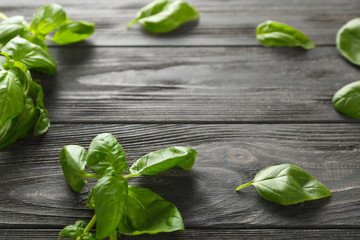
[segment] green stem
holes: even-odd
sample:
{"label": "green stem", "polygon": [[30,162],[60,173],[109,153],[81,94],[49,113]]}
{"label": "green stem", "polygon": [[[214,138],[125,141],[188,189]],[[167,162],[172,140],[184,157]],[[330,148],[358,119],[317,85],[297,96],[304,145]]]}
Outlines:
{"label": "green stem", "polygon": [[236,191],[242,190],[241,189],[252,185],[253,181],[251,181],[247,183],[242,185],[237,188],[236,187]]}
{"label": "green stem", "polygon": [[142,175],[140,174],[130,174],[122,176],[126,179],[133,177],[136,177]]}
{"label": "green stem", "polygon": [[103,176],[99,175],[96,175],[87,173],[82,177],[89,178],[100,178]]}
{"label": "green stem", "polygon": [[2,20],[6,20],[7,18],[7,16],[0,12],[0,17]]}
{"label": "green stem", "polygon": [[88,224],[84,230],[83,234],[84,234],[90,231],[91,227],[92,228],[96,221],[96,216],[95,214]]}
{"label": "green stem", "polygon": [[117,240],[117,231],[115,231],[109,236],[109,240]]}
{"label": "green stem", "polygon": [[126,27],[128,28],[134,24],[138,22],[138,19],[134,19],[134,20],[127,24]]}

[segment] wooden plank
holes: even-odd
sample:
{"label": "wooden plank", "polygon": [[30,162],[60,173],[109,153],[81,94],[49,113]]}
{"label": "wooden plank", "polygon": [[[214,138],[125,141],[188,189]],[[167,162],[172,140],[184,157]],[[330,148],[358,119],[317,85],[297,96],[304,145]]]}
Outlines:
{"label": "wooden plank", "polygon": [[[129,125],[115,124],[111,125],[91,124],[55,124],[44,137],[28,137],[0,151],[0,228],[61,228],[80,219],[89,220],[93,212],[84,207],[93,180],[79,193],[74,193],[65,182],[59,162],[59,152],[65,144],[78,144],[87,147],[96,135],[103,132],[111,132],[120,140],[126,152],[130,164],[148,152],[174,145],[192,146],[199,154],[193,169],[189,171],[175,169],[153,177],[146,176],[130,180],[131,184],[150,188],[168,200],[174,202],[182,214],[187,228],[278,228],[358,228],[360,221],[360,171],[359,158],[360,126],[356,124],[248,124],[203,124],[139,124]],[[304,168],[329,188],[333,194],[332,198],[285,207],[271,203],[261,198],[253,188],[247,188],[237,193],[234,189],[239,185],[251,180],[258,171],[266,166],[280,163],[291,163]]]}
{"label": "wooden plank", "polygon": [[[360,6],[357,1],[349,0],[319,0],[315,1],[309,0],[298,1],[278,0],[269,1],[265,0],[229,0],[225,1],[211,0],[188,0],[188,2],[197,7],[201,14],[200,22],[187,24],[173,33],[162,35],[147,34],[140,26],[134,26],[127,30],[125,25],[133,19],[140,8],[150,2],[149,0],[116,1],[108,0],[96,1],[80,0],[76,1],[68,0],[58,0],[57,3],[63,5],[68,14],[72,19],[78,20],[91,21],[96,24],[96,32],[89,42],[79,45],[116,46],[169,46],[214,45],[218,46],[231,45],[259,45],[255,37],[255,29],[258,24],[267,20],[275,20],[284,22],[301,30],[319,45],[328,44],[335,45],[335,34],[341,26],[351,19],[359,16]],[[12,0],[2,4],[1,11],[9,16],[18,15],[25,15],[29,21],[38,7],[50,3],[46,0],[31,1],[19,0]]]}
{"label": "wooden plank", "polygon": [[41,79],[45,90],[45,101],[53,122],[147,122],[205,122],[236,123],[259,122],[347,122],[355,121],[336,112],[331,101],[334,93],[344,85],[359,79],[359,69],[346,62],[334,47],[321,47],[308,52],[300,49],[275,49],[251,47],[183,48],[57,48],[51,50],[59,66],[56,76],[35,76],[35,80]]}
{"label": "wooden plank", "polygon": [[[289,239],[289,235],[293,239],[323,239],[327,238],[332,239],[358,239],[360,235],[360,229],[324,229],[314,230],[292,229],[225,229],[221,230],[217,229],[186,229],[184,233],[179,232],[169,233],[163,233],[152,235],[147,234],[139,236],[121,236],[121,239],[157,239],[161,240],[176,239],[182,239],[186,240],[197,239],[216,240],[220,238],[225,240],[244,239],[265,239],[269,240],[274,239]],[[26,229],[0,229],[0,239],[8,239],[21,240],[26,239],[47,240],[52,240],[56,238],[60,229],[38,229],[34,230]]]}

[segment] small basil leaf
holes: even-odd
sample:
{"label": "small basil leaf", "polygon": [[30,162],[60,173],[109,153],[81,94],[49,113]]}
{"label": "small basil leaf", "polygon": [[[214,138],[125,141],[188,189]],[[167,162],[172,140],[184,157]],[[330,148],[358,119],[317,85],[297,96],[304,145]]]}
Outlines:
{"label": "small basil leaf", "polygon": [[91,143],[88,150],[88,154],[86,160],[89,168],[96,173],[102,175],[106,174],[109,171],[115,171],[119,175],[126,171],[128,167],[125,157],[125,153],[122,147],[114,136],[109,133],[103,133],[95,137]]}
{"label": "small basil leaf", "polygon": [[171,147],[152,152],[144,156],[139,159],[132,165],[130,169],[130,173],[135,174],[155,175],[162,172],[172,168],[176,166],[179,166],[185,170],[189,170],[193,165],[197,155],[196,151],[190,148],[182,147]]}
{"label": "small basil leaf", "polygon": [[32,129],[36,122],[38,117],[39,111],[34,107],[33,101],[31,97],[27,97],[25,101],[24,107],[21,113],[1,128],[0,133],[0,149],[14,142],[18,139],[22,138],[26,136],[30,129]]}
{"label": "small basil leaf", "polygon": [[98,181],[94,187],[94,191],[93,195],[95,206],[95,212],[97,221],[96,232],[96,237],[100,239],[104,238],[108,236],[114,232],[122,217],[124,212],[125,207],[127,203],[128,195],[128,184],[125,178],[118,176],[105,176],[98,180]]}
{"label": "small basil leaf", "polygon": [[83,229],[78,227],[78,226],[73,225],[69,225],[62,229],[59,234],[59,238],[64,237],[76,239],[76,238],[81,236],[83,232]]}
{"label": "small basil leaf", "polygon": [[272,21],[266,21],[266,22],[259,24],[256,31],[256,36],[258,41],[265,46],[287,47],[291,47],[298,46],[308,50],[314,48],[315,45],[308,37],[298,30],[283,23]]}
{"label": "small basil leaf", "polygon": [[87,232],[84,234],[83,235],[81,239],[84,240],[96,240],[96,238],[92,233],[88,232]]}
{"label": "small basil leaf", "polygon": [[29,70],[27,70],[26,66],[22,63],[18,61],[13,61],[13,66],[8,70],[10,71],[18,78],[23,87],[24,95],[26,96],[29,94],[31,86],[32,80],[31,74]]}
{"label": "small basil leaf", "polygon": [[360,66],[360,18],[356,18],[352,20],[351,20],[344,25],[340,29],[337,33],[336,40],[336,44],[338,49],[343,56],[352,63]]}
{"label": "small basil leaf", "polygon": [[9,18],[5,20],[0,23],[0,46],[3,46],[9,41],[15,37],[23,32],[27,24],[23,16],[15,16]]}
{"label": "small basil leaf", "polygon": [[44,98],[43,90],[40,84],[34,83],[36,82],[32,82],[31,87],[31,92],[34,96],[36,99],[36,106],[40,111],[39,117],[35,125],[34,130],[34,135],[37,136],[43,134],[47,131],[50,126],[50,120],[48,117],[48,112],[45,108],[44,106],[44,102],[43,98]]}
{"label": "small basil leaf", "polygon": [[80,228],[81,228],[85,229],[87,225],[85,221],[79,220],[77,221],[76,221],[74,225]]}
{"label": "small basil leaf", "polygon": [[25,102],[25,98],[22,86],[19,80],[15,74],[9,71],[2,70],[0,73],[0,129],[6,123],[15,117],[22,112]]}
{"label": "small basil leaf", "polygon": [[86,206],[90,208],[90,209],[94,209],[95,207],[94,199],[93,197],[94,193],[94,189],[92,188],[90,193],[88,197]]}
{"label": "small basil leaf", "polygon": [[32,69],[40,71],[46,73],[50,74],[54,74],[57,70],[57,66],[53,58],[43,49],[39,46],[28,41],[22,38],[16,37],[8,42],[1,51],[6,53],[10,56],[15,60],[24,63],[28,69]]}
{"label": "small basil leaf", "polygon": [[335,93],[332,100],[333,104],[337,111],[338,111],[351,117],[356,118],[360,118],[360,81],[356,81],[356,82],[351,83],[343,87]]}
{"label": "small basil leaf", "polygon": [[121,233],[127,235],[137,235],[146,233],[153,234],[160,232],[168,232],[180,230],[184,230],[184,224],[180,213],[174,204],[165,200],[161,197],[148,189],[129,185],[128,202],[123,218],[120,222],[117,229]]}
{"label": "small basil leaf", "polygon": [[94,23],[90,23],[79,21],[72,21],[70,22],[65,24],[60,27],[55,34],[52,39],[55,43],[62,45],[78,42],[83,40],[87,38],[92,35],[95,29],[95,27]]}
{"label": "small basil leaf", "polygon": [[38,9],[38,10],[35,14],[32,21],[30,30],[36,35],[41,34],[41,35],[45,35],[52,31],[63,24],[66,20],[66,14],[62,7],[60,5],[56,4],[51,4],[42,7]]}
{"label": "small basil leaf", "polygon": [[126,26],[129,27],[135,23],[139,23],[144,26],[147,31],[154,33],[164,33],[169,32],[177,28],[184,23],[190,20],[199,18],[199,14],[197,10],[192,6],[182,1],[178,0],[174,1],[170,0],[157,0],[144,7],[137,13],[137,17],[131,22]]}
{"label": "small basil leaf", "polygon": [[253,185],[261,196],[266,200],[277,203],[281,205],[290,205],[310,200],[314,200],[331,196],[331,193],[327,187],[317,180],[302,168],[289,164],[283,164],[279,165],[267,167],[258,172],[252,181],[237,188],[236,191],[248,186]]}
{"label": "small basil leaf", "polygon": [[71,187],[74,191],[79,192],[83,188],[86,183],[84,176],[86,175],[85,168],[86,163],[85,159],[86,155],[86,151],[83,147],[75,145],[69,145],[64,147],[61,151],[60,156],[60,161],[64,175],[67,181]]}

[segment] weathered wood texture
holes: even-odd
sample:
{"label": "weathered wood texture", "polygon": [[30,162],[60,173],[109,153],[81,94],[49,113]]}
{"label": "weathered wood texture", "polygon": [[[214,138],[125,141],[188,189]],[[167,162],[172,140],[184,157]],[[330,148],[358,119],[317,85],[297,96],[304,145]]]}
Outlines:
{"label": "weathered wood texture", "polygon": [[[282,21],[299,29],[306,34],[318,45],[327,44],[335,45],[335,34],[340,27],[352,18],[359,17],[360,5],[358,1],[350,0],[304,0],[300,1],[274,0],[270,2],[266,0],[228,0],[224,1],[214,0],[189,0],[188,2],[195,6],[200,12],[201,16],[199,22],[189,23],[172,33],[164,35],[152,35],[143,31],[139,25],[126,29],[126,24],[132,20],[140,8],[150,2],[149,0],[116,1],[110,0],[92,1],[82,0],[57,0],[56,2],[63,5],[69,16],[74,20],[93,21],[96,25],[96,31],[89,41],[80,45],[89,44],[119,46],[144,46],[155,45],[160,46],[169,45],[173,46],[194,45],[215,45],[219,46],[232,45],[259,45],[255,37],[256,26],[263,21],[272,20]],[[38,7],[49,3],[48,0],[27,1],[23,0],[9,0],[2,4],[1,11],[9,16],[18,15],[25,15],[29,21]]]}
{"label": "weathered wood texture", "polygon": [[51,50],[59,66],[59,72],[54,76],[40,76],[35,79],[41,79],[45,90],[45,101],[53,122],[197,122],[228,122],[232,123],[255,122],[347,122],[356,121],[336,112],[331,101],[334,93],[344,85],[359,79],[360,70],[343,59],[334,47],[321,47],[307,52],[300,49],[244,47],[190,48],[103,48],[56,48]]}
{"label": "weathered wood texture", "polygon": [[[63,176],[59,161],[59,152],[64,145],[73,144],[87,146],[98,133],[111,132],[121,141],[130,163],[148,152],[173,145],[192,146],[199,154],[193,169],[189,171],[177,169],[152,177],[141,177],[130,180],[131,184],[147,187],[176,204],[181,212],[187,228],[310,228],[358,228],[360,224],[360,173],[359,158],[360,126],[356,124],[275,124],[270,125],[222,124],[209,125],[157,124],[112,125],[90,124],[55,124],[43,138],[29,137],[1,151],[0,160],[0,228],[60,228],[79,219],[89,220],[93,211],[84,208],[91,184],[78,194],[74,193],[68,186]],[[327,186],[333,193],[332,198],[285,207],[263,200],[253,188],[247,188],[237,193],[234,189],[239,185],[251,180],[257,171],[269,165],[281,163],[291,163],[304,168]]]}
{"label": "weathered wood texture", "polygon": [[[155,235],[129,236],[121,236],[121,239],[130,239],[128,240],[135,239],[178,240],[192,240],[196,239],[207,240],[216,240],[220,239],[227,240],[248,239],[246,240],[257,239],[264,239],[268,240],[275,239],[282,239],[287,240],[291,235],[291,239],[340,239],[344,240],[351,239],[357,239],[360,234],[360,229],[325,229],[313,230],[291,229],[226,229],[222,230],[218,229],[186,229],[184,233],[179,232],[171,233],[163,233]],[[52,240],[57,238],[57,234],[62,229],[38,229],[34,230],[22,229],[0,229],[0,239],[9,240],[7,239],[18,240],[24,240],[22,239],[31,240]]]}

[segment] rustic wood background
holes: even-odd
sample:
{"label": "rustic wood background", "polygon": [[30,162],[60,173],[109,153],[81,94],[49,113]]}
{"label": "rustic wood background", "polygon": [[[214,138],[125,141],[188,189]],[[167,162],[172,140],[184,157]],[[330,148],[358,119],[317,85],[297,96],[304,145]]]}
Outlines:
{"label": "rustic wood background", "polygon": [[[92,182],[80,193],[73,193],[64,179],[59,160],[59,152],[65,144],[80,144],[86,147],[98,133],[109,132],[116,136],[122,144],[131,163],[148,152],[173,145],[184,145],[196,149],[199,154],[193,169],[187,172],[175,169],[153,177],[140,177],[131,181],[134,185],[146,186],[177,205],[184,218],[186,232],[128,237],[122,239],[265,239],[311,238],[360,239],[360,121],[345,117],[334,110],[331,101],[333,94],[344,85],[359,79],[359,69],[342,58],[335,47],[335,36],[338,29],[349,20],[359,16],[360,0],[304,0],[300,1],[282,0],[187,0],[201,12],[200,21],[188,23],[172,33],[163,35],[148,34],[137,25],[127,30],[125,26],[148,1],[144,0],[112,1],[58,0],[72,19],[91,21],[96,24],[95,34],[87,41],[69,46],[51,46],[50,51],[60,68],[55,76],[35,74],[35,79],[41,82],[45,90],[45,102],[51,116],[52,126],[46,135],[39,137],[29,136],[0,151],[0,239],[57,239],[58,232],[66,225],[73,224],[77,219],[90,220],[93,212],[84,207]],[[295,164],[305,169],[330,188],[333,194],[332,198],[285,207],[265,201],[250,187],[236,194],[234,189],[239,185],[251,180],[258,170],[266,166],[285,162]],[[301,30],[318,45],[315,49],[308,51],[296,48],[266,48],[259,45],[254,34],[257,24],[270,19],[284,22]],[[1,2],[0,11],[9,16],[24,15],[29,21],[38,7],[54,1],[40,0],[34,1],[10,0]]]}

